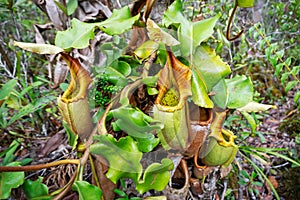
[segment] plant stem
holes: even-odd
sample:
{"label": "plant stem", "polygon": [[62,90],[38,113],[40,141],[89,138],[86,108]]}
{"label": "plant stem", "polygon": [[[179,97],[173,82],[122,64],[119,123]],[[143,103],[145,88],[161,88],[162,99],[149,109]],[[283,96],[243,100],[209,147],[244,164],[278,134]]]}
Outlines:
{"label": "plant stem", "polygon": [[10,172],[27,171],[31,171],[40,170],[46,168],[48,168],[60,165],[67,164],[74,164],[78,165],[80,163],[79,159],[65,159],[67,160],[62,160],[56,161],[49,163],[36,165],[22,166],[0,166],[0,172]]}
{"label": "plant stem", "polygon": [[260,168],[248,157],[242,153],[241,154],[245,159],[249,161],[252,166],[253,166],[255,170],[259,175],[263,177],[268,184],[272,190],[277,200],[280,200],[280,198],[276,190],[273,185],[268,178]]}
{"label": "plant stem", "polygon": [[[277,53],[271,46],[270,42],[267,40],[265,38],[264,34],[258,29],[257,25],[254,25],[255,28],[258,33],[266,43],[268,47],[272,48],[272,49],[273,53],[274,54],[276,55]],[[299,84],[300,82],[300,81],[294,73],[291,73],[292,70],[290,68],[283,60],[282,58],[278,56],[279,61],[286,67],[293,77]]]}

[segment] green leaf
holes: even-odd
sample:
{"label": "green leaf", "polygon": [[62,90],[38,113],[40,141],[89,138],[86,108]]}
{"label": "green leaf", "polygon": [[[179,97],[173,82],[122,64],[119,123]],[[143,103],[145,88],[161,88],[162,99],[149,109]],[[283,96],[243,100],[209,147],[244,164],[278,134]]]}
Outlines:
{"label": "green leaf", "polygon": [[272,108],[274,109],[278,108],[277,107],[273,105],[263,104],[262,104],[255,102],[252,101],[250,102],[244,106],[237,109],[238,110],[242,112],[256,112],[265,111]]}
{"label": "green leaf", "polygon": [[227,107],[228,99],[228,92],[226,83],[224,79],[221,79],[212,89],[213,96],[212,97],[213,102],[219,107],[223,109],[225,109]]}
{"label": "green leaf", "polygon": [[159,43],[163,43],[168,46],[173,46],[181,44],[173,37],[173,36],[166,32],[161,29],[155,22],[150,19],[148,19],[147,22],[147,27],[148,33],[150,40],[152,40]]}
{"label": "green leaf", "polygon": [[276,65],[275,68],[275,74],[278,78],[281,73],[284,65],[283,63],[282,63],[280,63]]}
{"label": "green leaf", "polygon": [[294,96],[294,102],[295,104],[299,104],[300,105],[299,99],[300,101],[300,91],[296,92],[296,94]]}
{"label": "green leaf", "polygon": [[7,125],[8,126],[13,123],[17,120],[24,116],[29,114],[30,113],[34,112],[46,106],[49,102],[53,101],[56,97],[54,96],[46,96],[39,99],[33,104],[29,104],[23,107],[19,110],[19,112],[14,115],[13,116],[10,120]]}
{"label": "green leaf", "polygon": [[178,25],[180,24],[184,24],[188,22],[186,18],[183,16],[182,11],[182,5],[181,0],[177,0],[173,2],[164,13],[162,20],[162,24],[166,26],[167,27],[171,25],[172,24]]}
{"label": "green leaf", "polygon": [[193,64],[196,69],[201,73],[201,77],[203,77],[208,92],[210,92],[211,91],[213,86],[226,76],[231,73],[231,70],[228,64],[223,62],[221,58],[217,55],[216,54],[214,50],[207,46],[200,46],[195,53],[193,59]]}
{"label": "green leaf", "polygon": [[111,17],[104,21],[97,24],[102,31],[110,35],[116,35],[121,34],[130,29],[135,22],[136,21],[139,19],[140,15],[140,14],[137,15],[131,18],[130,9],[128,6],[126,6],[122,8],[118,10],[119,9],[114,9],[112,14]]}
{"label": "green leaf", "polygon": [[180,46],[182,55],[185,56],[192,55],[194,52],[197,46],[201,44],[205,40],[209,38],[213,33],[213,29],[217,21],[220,16],[218,15],[214,17],[207,19],[195,22],[190,22],[183,16],[182,11],[182,5],[180,0],[176,0],[176,1],[172,3],[166,11],[163,16],[162,23],[167,27],[172,24],[178,27],[178,38],[181,45]]}
{"label": "green leaf", "polygon": [[47,196],[48,194],[48,189],[46,185],[42,183],[43,177],[38,177],[38,178],[36,181],[26,180],[22,186],[23,189],[27,199],[34,200],[34,199],[43,200],[49,200],[53,198],[51,196]]}
{"label": "green leaf", "polygon": [[148,58],[151,55],[156,51],[158,50],[159,45],[158,43],[151,40],[148,40],[145,42],[134,51],[134,54],[138,56],[139,58],[144,59]]}
{"label": "green leaf", "polygon": [[287,78],[291,75],[290,72],[286,72],[281,75],[281,79],[280,79],[282,84],[284,85],[286,80],[287,80]]}
{"label": "green leaf", "polygon": [[60,47],[49,44],[45,44],[31,43],[20,42],[14,41],[14,46],[17,46],[25,50],[39,54],[57,54],[64,51],[64,49],[60,48]]}
{"label": "green leaf", "polygon": [[213,102],[212,102],[207,93],[207,89],[205,83],[204,83],[200,73],[196,73],[198,72],[194,70],[191,72],[193,73],[192,78],[191,86],[192,92],[192,96],[191,98],[194,103],[200,107],[211,108],[214,106]]}
{"label": "green leaf", "polygon": [[137,191],[142,194],[149,190],[153,189],[157,191],[161,191],[164,190],[170,179],[170,172],[174,167],[173,163],[170,159],[166,158],[162,159],[161,164],[157,163],[153,163],[149,165],[145,171],[143,176],[143,180],[138,182],[136,186]]}
{"label": "green leaf", "polygon": [[125,76],[129,76],[131,73],[131,67],[127,62],[121,61],[116,61],[112,63],[111,66],[113,68]]}
{"label": "green leaf", "polygon": [[108,81],[114,85],[122,86],[126,86],[128,82],[126,77],[120,72],[114,68],[112,67],[107,67],[105,71],[105,74],[109,75],[108,76]]}
{"label": "green leaf", "polygon": [[254,0],[237,0],[237,5],[242,8],[244,8],[253,7],[254,5]]}
{"label": "green leaf", "polygon": [[66,131],[68,138],[68,142],[69,144],[72,148],[72,150],[75,150],[76,147],[78,142],[78,134],[73,133],[73,132],[69,126],[67,122],[63,121],[63,124],[64,128]]}
{"label": "green leaf", "polygon": [[285,88],[285,92],[287,92],[291,90],[297,83],[297,81],[296,80],[288,82]]}
{"label": "green leaf", "polygon": [[[24,180],[25,174],[24,172],[1,172],[0,175],[0,199],[5,199],[9,198],[11,190],[11,189],[16,188],[23,184]],[[18,162],[14,162],[7,165],[8,166],[19,166],[19,164]]]}
{"label": "green leaf", "polygon": [[133,138],[129,136],[121,138],[117,141],[112,135],[102,135],[100,136],[94,136],[94,140],[98,141],[90,146],[90,153],[97,154],[103,156],[109,163],[109,169],[106,175],[114,184],[121,178],[125,177],[133,179],[136,183],[140,178],[142,171],[142,166],[140,162],[143,153],[139,151],[137,144],[133,139]]}
{"label": "green leaf", "polygon": [[73,190],[78,192],[79,196],[79,200],[98,200],[102,199],[102,193],[101,189],[85,181],[77,181],[73,184],[72,188]]}
{"label": "green leaf", "polygon": [[114,123],[119,128],[124,131],[129,135],[133,137],[138,143],[138,147],[140,151],[145,152],[149,152],[158,145],[159,141],[159,139],[154,137],[155,136],[151,133],[155,130],[159,130],[163,128],[163,124],[159,123],[161,122],[156,121],[141,111],[130,107],[124,106],[123,106],[111,111],[111,113],[116,120]]}
{"label": "green leaf", "polygon": [[155,95],[159,93],[159,92],[156,88],[148,87],[147,88],[147,93],[150,95]]}
{"label": "green leaf", "polygon": [[[214,30],[213,30],[215,25],[217,21],[220,16],[218,15],[215,16],[211,18],[202,20],[191,24],[191,28],[192,28],[191,32],[186,31],[188,27],[181,26],[180,29],[181,31],[180,38],[184,39],[180,41],[182,45],[181,47],[181,51],[185,56],[189,55],[185,52],[189,52],[190,54],[194,53],[195,50],[197,46],[207,39],[213,34]],[[190,52],[191,46],[192,48],[192,52]],[[186,33],[190,34],[192,35],[186,35]],[[188,36],[191,40],[187,38],[186,38]]]}
{"label": "green leaf", "polygon": [[66,15],[68,15],[67,10],[68,9],[64,6],[66,5],[64,5],[58,1],[56,0],[54,2],[59,9],[61,9],[62,12]]}
{"label": "green leaf", "polygon": [[64,49],[74,48],[81,49],[85,48],[89,46],[89,41],[90,39],[94,39],[94,30],[97,24],[93,23],[88,23],[82,22],[79,20],[75,18],[74,17],[71,21],[71,28],[68,29],[64,31],[58,31],[55,38],[55,45],[60,47]]}
{"label": "green leaf", "polygon": [[1,89],[0,92],[0,101],[5,99],[5,98],[9,96],[9,95],[12,91],[16,85],[17,84],[17,80],[16,79],[12,79],[10,80],[6,83],[4,85],[3,84]]}
{"label": "green leaf", "polygon": [[18,140],[14,140],[10,145],[8,149],[3,152],[6,154],[0,154],[2,155],[0,156],[5,155],[5,157],[2,162],[2,165],[6,165],[13,161],[15,158],[14,154],[19,145],[20,144]]}
{"label": "green leaf", "polygon": [[236,75],[234,78],[230,79],[225,79],[228,89],[229,96],[228,101],[228,108],[235,109],[233,108],[238,108],[242,107],[246,105],[253,100],[253,91],[254,91],[252,82],[251,82],[250,78],[247,77],[243,75],[242,76]]}
{"label": "green leaf", "polygon": [[249,114],[247,112],[243,111],[241,112],[242,114],[247,120],[251,127],[251,132],[253,133],[256,129],[257,125],[254,118]]}
{"label": "green leaf", "polygon": [[109,42],[105,43],[100,47],[101,51],[105,54],[106,58],[104,65],[104,67],[110,66],[111,64],[112,63],[124,54],[127,46],[127,44],[124,40],[123,38],[119,39],[118,36],[114,36],[114,42]]}
{"label": "green leaf", "polygon": [[71,21],[71,28],[64,31],[58,31],[56,35],[55,41],[55,45],[60,47],[64,49],[75,48],[80,49],[85,48],[89,46],[89,40],[94,38],[94,34],[95,28],[99,27],[102,31],[110,35],[120,34],[126,31],[131,28],[135,21],[139,19],[139,15],[134,16],[136,17],[131,17],[129,7],[125,6],[119,10],[115,9],[112,14],[110,18],[102,22],[94,23],[88,23],[82,22],[74,18]]}
{"label": "green leaf", "polygon": [[158,79],[158,76],[148,76],[144,78],[143,77],[142,82],[143,84],[149,86],[149,87],[153,87],[156,86],[156,83]]}
{"label": "green leaf", "polygon": [[67,3],[67,13],[69,16],[73,14],[78,6],[78,0],[69,0]]}

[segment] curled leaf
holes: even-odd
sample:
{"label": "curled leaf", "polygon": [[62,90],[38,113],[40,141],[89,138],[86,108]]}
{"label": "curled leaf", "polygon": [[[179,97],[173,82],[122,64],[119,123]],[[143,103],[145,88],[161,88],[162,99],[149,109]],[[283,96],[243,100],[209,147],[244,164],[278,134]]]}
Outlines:
{"label": "curled leaf", "polygon": [[251,101],[253,102],[250,102],[244,106],[237,109],[237,110],[241,111],[250,112],[256,112],[265,111],[272,108],[272,109],[276,109],[277,107],[274,105],[262,104],[255,102]]}
{"label": "curled leaf", "polygon": [[23,49],[34,53],[43,54],[57,54],[63,52],[65,50],[57,46],[48,44],[30,43],[20,42],[14,41],[14,46],[17,46]]}

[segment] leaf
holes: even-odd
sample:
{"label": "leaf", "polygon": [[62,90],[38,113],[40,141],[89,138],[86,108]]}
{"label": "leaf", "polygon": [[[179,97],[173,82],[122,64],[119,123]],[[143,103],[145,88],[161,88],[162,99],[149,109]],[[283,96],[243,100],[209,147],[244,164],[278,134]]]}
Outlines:
{"label": "leaf", "polygon": [[102,193],[101,189],[93,185],[92,185],[86,181],[77,181],[73,184],[72,188],[73,190],[78,192],[79,196],[79,200],[98,200],[102,199]]}
{"label": "leaf", "polygon": [[219,15],[217,15],[211,18],[207,19],[206,19],[196,22],[190,23],[190,25],[188,26],[184,26],[184,25],[180,27],[180,31],[179,40],[181,44],[181,53],[185,56],[186,56],[194,54],[197,47],[198,46],[212,35],[214,31],[213,29],[219,17]]}
{"label": "leaf", "polygon": [[143,77],[142,82],[143,84],[149,86],[149,87],[153,87],[156,86],[156,83],[158,79],[158,76],[148,76],[144,78]]}
{"label": "leaf", "polygon": [[195,22],[190,22],[183,16],[182,11],[182,5],[180,0],[176,0],[176,1],[172,3],[166,11],[163,16],[162,23],[167,27],[172,24],[178,27],[178,38],[181,45],[180,46],[182,55],[185,56],[192,55],[198,45],[199,45],[213,34],[213,29],[219,17],[219,15],[211,18]]}
{"label": "leaf", "polygon": [[242,112],[256,112],[265,111],[271,108],[275,109],[278,108],[274,105],[262,104],[255,102],[252,101],[250,102],[244,106],[237,109],[238,110]]}
{"label": "leaf", "polygon": [[129,135],[133,137],[138,143],[138,147],[140,151],[145,152],[149,152],[153,150],[157,145],[159,143],[159,139],[154,137],[154,136],[151,131],[158,130],[159,130],[163,128],[163,124],[153,119],[139,110],[134,109],[134,108],[122,106],[117,109],[111,111],[111,113],[116,120],[114,123],[120,129],[124,131]]}
{"label": "leaf", "polygon": [[77,8],[78,6],[78,0],[69,0],[67,3],[67,13],[69,16],[73,14]]}
{"label": "leaf", "polygon": [[251,127],[251,132],[253,133],[256,129],[257,125],[254,118],[249,114],[247,112],[243,111],[241,111],[242,115],[246,118]]}
{"label": "leaf", "polygon": [[14,154],[19,145],[20,144],[18,140],[14,140],[10,145],[8,149],[3,152],[3,153],[5,153],[0,156],[5,155],[5,157],[2,162],[2,165],[6,165],[13,161],[15,158]]}
{"label": "leaf", "polygon": [[300,105],[299,99],[300,101],[300,91],[297,91],[295,95],[294,96],[294,102],[295,104],[299,104]]}
{"label": "leaf", "polygon": [[46,96],[39,99],[33,104],[29,104],[21,108],[18,113],[17,113],[11,117],[11,118],[7,125],[8,126],[13,123],[17,120],[24,116],[34,112],[44,107],[50,102],[51,102],[56,98],[53,96]]}
{"label": "leaf", "polygon": [[131,73],[131,67],[127,62],[121,61],[116,61],[112,63],[111,66],[113,68],[124,75],[125,76],[129,76]]}
{"label": "leaf", "polygon": [[15,151],[19,144],[19,141],[17,140],[13,140],[13,141],[8,148],[7,147],[4,151],[0,152],[0,157],[4,157],[2,156],[6,155],[4,156],[8,158],[4,158],[2,161],[2,165],[5,165],[12,161],[14,159],[14,155],[13,155]]}
{"label": "leaf", "polygon": [[291,90],[297,83],[297,80],[292,81],[288,82],[285,88],[285,92],[287,92]]}
{"label": "leaf", "polygon": [[193,69],[192,83],[191,81],[192,96],[191,98],[193,102],[197,105],[201,107],[209,108],[213,108],[214,105],[208,95],[206,86],[202,79],[201,75],[194,70]]}
{"label": "leaf", "polygon": [[161,29],[155,22],[150,19],[148,19],[147,22],[147,27],[148,33],[150,40],[152,40],[158,43],[163,43],[167,45],[168,46],[173,46],[181,44],[173,37],[173,36],[166,32]]}
{"label": "leaf", "polygon": [[126,86],[128,83],[127,78],[120,72],[119,71],[112,67],[107,67],[105,71],[105,74],[109,75],[108,76],[108,81],[114,85],[122,86]]}
{"label": "leaf", "polygon": [[226,109],[228,101],[228,92],[226,83],[224,79],[221,79],[212,89],[213,96],[212,97],[213,102],[219,107],[223,109]]}
{"label": "leaf", "polygon": [[82,22],[74,18],[71,21],[71,28],[64,31],[58,31],[56,35],[55,42],[56,45],[64,49],[74,48],[81,49],[85,48],[89,46],[89,40],[94,38],[94,34],[95,28],[99,27],[102,31],[110,35],[120,34],[126,31],[131,28],[135,21],[139,19],[139,15],[134,16],[136,17],[131,17],[129,7],[125,6],[119,10],[115,9],[112,14],[110,18],[102,22],[94,23],[88,23]]}
{"label": "leaf", "polygon": [[130,29],[134,23],[134,22],[138,20],[140,16],[140,14],[137,15],[131,18],[130,9],[128,6],[125,6],[120,9],[114,9],[112,15],[106,20],[97,24],[102,31],[110,35],[116,35],[121,34]]}
{"label": "leaf", "polygon": [[68,142],[69,144],[72,148],[72,150],[75,150],[76,147],[78,142],[78,134],[75,134],[70,128],[67,122],[63,121],[63,124],[64,128],[66,131],[68,138]]}
{"label": "leaf", "polygon": [[237,0],[237,5],[242,8],[244,8],[253,7],[254,5],[254,0]]}
{"label": "leaf", "polygon": [[[5,199],[9,198],[11,190],[11,189],[16,188],[23,184],[24,180],[25,174],[24,172],[1,172],[0,175],[0,199]],[[10,163],[6,166],[19,166],[19,163],[17,162],[12,162],[14,163]]]}
{"label": "leaf", "polygon": [[174,167],[173,163],[170,159],[166,158],[162,159],[161,164],[157,163],[153,163],[147,167],[145,171],[143,176],[143,180],[139,181],[137,185],[136,186],[136,190],[141,194],[142,194],[149,190],[153,189],[157,191],[161,191],[164,190],[170,179],[170,172]]}
{"label": "leaf", "polygon": [[[114,42],[109,42],[102,44],[100,48],[103,53],[105,54],[106,58],[104,65],[104,67],[108,67],[109,66],[123,54],[125,53],[125,50],[127,46],[127,44],[122,37],[120,40],[117,36],[114,36]],[[117,38],[119,39],[116,39]]]}
{"label": "leaf", "polygon": [[14,41],[14,46],[17,46],[25,50],[39,54],[57,54],[64,51],[64,49],[60,48],[60,47],[49,44],[45,44],[31,43],[20,42]]}
{"label": "leaf", "polygon": [[16,85],[17,84],[17,80],[16,79],[12,79],[10,80],[3,85],[2,86],[1,90],[0,91],[0,101],[5,99],[12,91]]}
{"label": "leaf", "polygon": [[250,79],[250,78],[247,77],[243,75],[242,76],[236,75],[234,78],[230,79],[225,79],[228,89],[229,96],[228,101],[228,108],[234,109],[235,108],[239,108],[244,106],[251,102],[253,99],[253,85]]}
{"label": "leaf", "polygon": [[94,136],[94,140],[98,141],[90,146],[90,151],[91,153],[103,156],[109,163],[109,169],[106,175],[113,183],[116,183],[120,178],[125,177],[130,178],[136,181],[140,178],[142,171],[142,166],[140,162],[143,153],[139,151],[137,144],[133,139],[133,138],[129,136],[121,138],[117,141],[112,135],[102,135],[100,136]]}
{"label": "leaf", "polygon": [[48,189],[46,185],[42,183],[43,177],[38,177],[38,178],[36,181],[26,180],[22,186],[23,189],[27,199],[34,200],[34,199],[43,200],[49,200],[53,198],[51,196],[47,196],[48,194]]}
{"label": "leaf", "polygon": [[89,46],[89,41],[90,39],[94,39],[94,30],[96,26],[95,23],[88,23],[82,22],[79,20],[75,18],[74,17],[71,21],[71,28],[68,29],[64,31],[58,31],[55,38],[55,45],[60,47],[64,49],[74,48],[81,49],[85,48]]}
{"label": "leaf", "polygon": [[193,59],[193,64],[197,71],[199,71],[202,77],[207,88],[207,91],[211,91],[213,86],[219,82],[220,80],[232,72],[228,64],[222,61],[222,59],[217,55],[216,54],[214,50],[207,46],[200,46],[195,53]]}
{"label": "leaf", "polygon": [[167,27],[171,25],[171,24],[180,25],[178,24],[183,24],[188,22],[186,18],[183,16],[182,11],[182,5],[181,0],[177,0],[173,2],[164,13],[163,16],[162,20],[162,24],[166,26]]}
{"label": "leaf", "polygon": [[148,40],[145,42],[134,51],[134,54],[138,56],[139,58],[144,59],[145,59],[151,56],[156,50],[157,52],[159,45],[158,43],[151,40]]}

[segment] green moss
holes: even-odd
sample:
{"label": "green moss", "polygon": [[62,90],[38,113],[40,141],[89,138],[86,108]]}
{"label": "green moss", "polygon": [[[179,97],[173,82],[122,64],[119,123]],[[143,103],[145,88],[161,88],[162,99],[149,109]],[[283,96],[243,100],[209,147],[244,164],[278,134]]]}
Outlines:
{"label": "green moss", "polygon": [[179,101],[179,97],[178,96],[177,91],[176,91],[173,89],[169,89],[166,93],[162,99],[161,104],[164,106],[174,106],[178,105]]}
{"label": "green moss", "polygon": [[293,118],[288,118],[290,119],[283,121],[285,122],[282,122],[279,128],[279,129],[281,132],[285,132],[290,135],[294,135],[296,133],[300,130],[300,118],[292,117]]}

